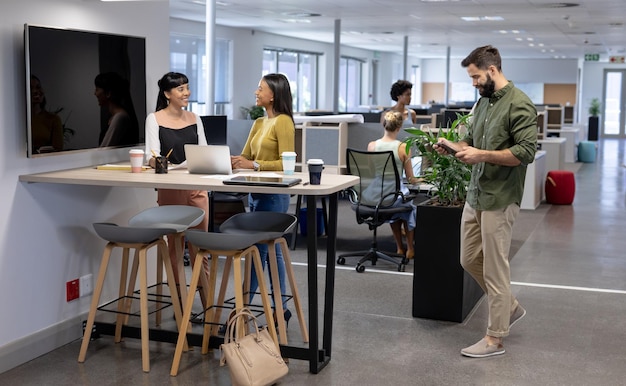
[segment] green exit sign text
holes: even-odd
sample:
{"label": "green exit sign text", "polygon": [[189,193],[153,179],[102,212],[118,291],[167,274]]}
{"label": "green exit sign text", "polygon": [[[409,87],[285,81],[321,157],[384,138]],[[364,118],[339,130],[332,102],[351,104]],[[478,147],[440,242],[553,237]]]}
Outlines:
{"label": "green exit sign text", "polygon": [[599,61],[600,55],[598,54],[585,54],[585,61]]}

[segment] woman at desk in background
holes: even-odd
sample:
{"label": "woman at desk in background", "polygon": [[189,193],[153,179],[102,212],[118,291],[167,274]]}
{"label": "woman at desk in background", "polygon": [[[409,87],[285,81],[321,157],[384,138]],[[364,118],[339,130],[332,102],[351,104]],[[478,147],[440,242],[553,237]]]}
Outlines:
{"label": "woman at desk in background", "polygon": [[[396,138],[403,124],[403,114],[397,111],[387,111],[383,117],[383,123],[385,131],[383,137],[368,144],[368,151],[392,151],[393,153],[397,168],[400,174],[404,171],[408,182],[413,183],[418,182],[418,178],[414,176],[410,153],[405,144]],[[390,224],[395,242],[397,246],[397,253],[404,255],[409,259],[414,258],[414,231],[416,219],[416,206],[411,202],[403,202],[401,196],[392,206],[412,206],[412,212],[405,212],[395,215]],[[403,244],[402,227],[406,236],[406,250]],[[409,193],[407,188],[405,193]]]}
{"label": "woman at desk in background", "polygon": [[41,153],[45,153],[63,150],[64,140],[63,124],[60,117],[56,114],[46,110],[46,98],[40,79],[31,74],[30,81],[31,107],[31,131],[33,148],[32,150],[33,154]]}
{"label": "woman at desk in background", "polygon": [[[156,111],[147,115],[145,127],[146,148],[145,152],[149,166],[155,168],[155,162],[153,155],[169,155],[168,159],[171,164],[179,164],[186,160],[184,149],[184,144],[194,144],[207,145],[203,125],[200,117],[194,113],[183,109],[188,106],[190,93],[188,77],[182,73],[168,72],[158,82],[159,89],[157,100]],[[157,189],[157,202],[159,206],[166,205],[188,205],[197,207],[205,210],[205,216],[202,222],[193,228],[208,231],[208,192],[204,190]],[[172,238],[168,237],[168,247],[173,267],[175,277],[178,278],[177,263],[175,249]],[[209,269],[208,260],[205,256],[203,263],[204,271],[208,275]],[[190,245],[190,255],[195,257],[195,251]]]}
{"label": "woman at desk in background", "polygon": [[393,101],[398,102],[389,109],[385,111],[381,114],[381,122],[384,126],[385,117],[385,113],[389,111],[396,111],[402,113],[403,124],[408,125],[415,125],[417,118],[417,116],[415,111],[406,107],[411,104],[411,97],[412,83],[405,80],[399,80],[393,84],[390,91],[390,95]]}
{"label": "woman at desk in background", "polygon": [[128,81],[118,74],[114,72],[100,73],[95,77],[94,82],[95,88],[94,95],[96,96],[99,106],[104,110],[103,113],[108,117],[106,125],[103,125],[100,136],[100,147],[115,146],[125,146],[139,144],[139,127],[138,122],[130,92],[130,85]]}
{"label": "woman at desk in background", "polygon": [[[280,155],[286,151],[295,152],[295,127],[292,109],[292,96],[288,79],[283,74],[266,74],[260,81],[255,93],[256,105],[265,108],[266,115],[255,120],[240,156],[232,156],[231,160],[233,169],[253,169],[257,171],[282,171],[282,162]],[[269,194],[251,193],[249,197],[249,206],[251,211],[270,211],[286,213],[288,211],[290,198],[289,194]],[[285,270],[285,264],[280,247],[276,245],[277,264],[281,294],[286,293]],[[257,245],[260,251],[263,267],[265,267],[268,257],[268,245]],[[253,295],[258,286],[254,265],[251,277],[250,291]],[[283,295],[283,305],[285,322],[289,321],[291,313],[286,307],[287,298]]]}

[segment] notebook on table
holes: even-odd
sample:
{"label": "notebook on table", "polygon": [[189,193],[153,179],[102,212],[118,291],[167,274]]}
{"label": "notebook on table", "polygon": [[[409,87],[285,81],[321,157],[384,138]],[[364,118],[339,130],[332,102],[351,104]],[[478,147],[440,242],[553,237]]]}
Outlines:
{"label": "notebook on table", "polygon": [[288,187],[293,186],[301,182],[301,178],[287,177],[280,177],[258,176],[237,176],[224,180],[223,179],[223,184],[230,185],[239,185],[258,186],[281,187]]}
{"label": "notebook on table", "polygon": [[233,174],[230,155],[230,148],[226,145],[205,145],[185,144],[184,147],[188,172],[193,174],[224,175],[228,175]]}

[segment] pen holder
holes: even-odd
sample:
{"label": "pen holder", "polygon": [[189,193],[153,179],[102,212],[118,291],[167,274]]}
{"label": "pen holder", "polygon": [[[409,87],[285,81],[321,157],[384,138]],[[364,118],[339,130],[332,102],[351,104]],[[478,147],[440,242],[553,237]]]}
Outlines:
{"label": "pen holder", "polygon": [[164,174],[168,173],[168,161],[167,157],[163,156],[158,156],[156,157],[155,158],[155,173],[158,174]]}

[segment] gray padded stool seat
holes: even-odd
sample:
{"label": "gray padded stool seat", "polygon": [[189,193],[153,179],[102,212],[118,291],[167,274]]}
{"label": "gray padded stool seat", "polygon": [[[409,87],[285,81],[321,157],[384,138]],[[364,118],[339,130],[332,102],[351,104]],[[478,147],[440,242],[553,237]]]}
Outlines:
{"label": "gray padded stool seat", "polygon": [[[147,227],[119,226],[112,223],[94,223],[93,226],[98,236],[107,241],[102,258],[82,341],[78,362],[83,363],[85,359],[97,310],[105,310],[117,313],[115,339],[116,343],[121,341],[122,326],[127,323],[133,297],[136,269],[140,275],[140,306],[142,357],[142,367],[144,372],[150,372],[149,351],[148,301],[147,278],[147,250],[155,246],[159,247],[159,255],[168,275],[173,275],[171,261],[165,249],[164,235],[177,231],[173,228],[167,227]],[[100,299],[112,250],[117,247],[123,248],[118,300],[109,303],[117,302],[117,311],[109,310],[99,306]],[[176,286],[172,283],[169,287],[176,320],[179,326],[181,319],[181,306],[178,299]],[[128,284],[128,264],[130,249],[134,249],[137,267]],[[156,300],[157,309],[161,309],[164,302]]]}
{"label": "gray padded stool seat", "polygon": [[[244,300],[242,282],[241,258],[245,258],[246,266],[253,263],[256,269],[260,292],[269,332],[278,348],[278,342],[272,314],[271,304],[262,272],[262,268],[259,251],[255,244],[268,236],[263,233],[235,234],[228,234],[190,230],[185,233],[188,241],[197,248],[189,289],[189,294],[194,294],[198,284],[201,268],[201,261],[207,253],[211,256],[211,266],[209,272],[209,284],[203,291],[207,300],[204,313],[204,324],[202,348],[202,354],[208,353],[209,338],[217,327],[219,320],[219,312],[215,312],[216,307],[220,311],[223,302],[214,303],[218,266],[218,256],[226,256],[222,285],[227,283],[231,265],[233,266],[233,274],[235,298],[235,309],[239,310],[244,307]],[[189,329],[194,297],[190,295],[183,306],[182,324],[179,324],[179,334],[174,357],[170,373],[171,377],[177,375],[183,350],[186,348],[186,331]]]}
{"label": "gray padded stool seat", "polygon": [[[220,231],[224,234],[264,234],[265,238],[257,242],[268,245],[269,270],[273,283],[279,283],[279,279],[277,267],[276,244],[280,245],[285,263],[285,271],[288,277],[291,295],[281,294],[280,286],[276,284],[273,288],[273,292],[280,343],[286,346],[287,342],[286,323],[284,317],[278,317],[284,315],[282,296],[286,295],[294,300],[295,311],[298,317],[303,341],[308,343],[308,332],[293,271],[287,242],[284,235],[292,232],[297,226],[298,217],[285,213],[264,211],[236,214],[225,221],[220,227]],[[225,291],[225,286],[221,286],[218,302],[222,301]]]}
{"label": "gray padded stool seat", "polygon": [[[179,294],[184,305],[187,295],[187,288],[186,279],[183,261],[184,250],[183,245],[186,230],[201,223],[204,217],[206,212],[202,209],[193,206],[183,205],[165,205],[148,208],[138,213],[129,219],[129,225],[135,227],[165,227],[173,229],[167,235],[175,246],[176,256],[174,260],[176,265],[174,268],[178,275],[176,282],[179,284]],[[156,286],[157,292],[157,297],[161,295],[163,283],[163,270],[157,270]],[[204,288],[208,283],[206,275],[202,275],[200,279],[200,286]],[[157,313],[157,323],[160,323],[160,313]],[[136,268],[136,261],[133,267],[133,273]]]}

